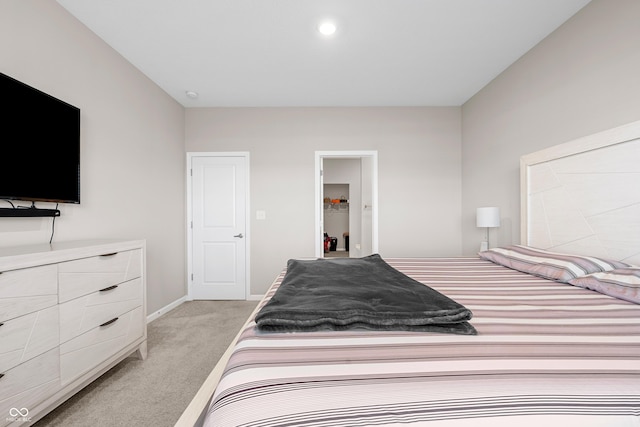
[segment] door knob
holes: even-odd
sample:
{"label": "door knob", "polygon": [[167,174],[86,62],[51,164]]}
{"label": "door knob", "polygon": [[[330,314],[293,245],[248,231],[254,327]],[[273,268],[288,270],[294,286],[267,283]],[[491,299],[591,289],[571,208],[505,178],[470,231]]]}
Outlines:
{"label": "door knob", "polygon": [[240,233],[238,234],[233,236],[233,237],[242,238],[244,237],[242,233]]}

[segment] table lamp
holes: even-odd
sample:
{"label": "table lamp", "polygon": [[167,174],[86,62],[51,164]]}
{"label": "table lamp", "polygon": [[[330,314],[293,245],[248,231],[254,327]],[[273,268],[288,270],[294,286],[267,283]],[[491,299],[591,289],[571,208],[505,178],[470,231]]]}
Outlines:
{"label": "table lamp", "polygon": [[500,211],[498,207],[482,207],[477,209],[476,219],[477,227],[486,227],[486,241],[481,242],[480,251],[484,251],[490,249],[489,240],[489,228],[496,227],[500,227]]}

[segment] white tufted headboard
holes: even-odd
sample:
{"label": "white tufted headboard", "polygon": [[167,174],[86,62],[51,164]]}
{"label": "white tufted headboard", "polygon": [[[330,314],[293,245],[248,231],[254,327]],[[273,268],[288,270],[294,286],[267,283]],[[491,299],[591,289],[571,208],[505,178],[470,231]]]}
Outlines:
{"label": "white tufted headboard", "polygon": [[567,253],[598,256],[623,261],[640,266],[640,121],[638,121],[527,155],[521,157],[521,243],[535,247]]}

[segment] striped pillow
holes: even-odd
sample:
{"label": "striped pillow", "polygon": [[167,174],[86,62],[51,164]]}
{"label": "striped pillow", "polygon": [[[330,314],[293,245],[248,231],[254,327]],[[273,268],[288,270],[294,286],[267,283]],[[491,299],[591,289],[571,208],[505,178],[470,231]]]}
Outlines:
{"label": "striped pillow", "polygon": [[570,280],[569,283],[573,285],[592,290],[624,300],[640,304],[640,267],[630,267],[617,269],[606,272],[595,273]]}
{"label": "striped pillow", "polygon": [[495,248],[478,253],[480,257],[498,264],[523,272],[549,279],[566,283],[572,279],[592,273],[608,271],[618,268],[630,267],[626,263],[594,257],[557,253],[521,245],[514,245],[501,248]]}

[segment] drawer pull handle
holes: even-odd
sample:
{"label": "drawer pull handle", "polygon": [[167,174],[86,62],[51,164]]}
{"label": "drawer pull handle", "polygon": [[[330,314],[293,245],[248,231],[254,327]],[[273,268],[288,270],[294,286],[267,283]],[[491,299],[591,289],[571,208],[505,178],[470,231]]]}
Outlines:
{"label": "drawer pull handle", "polygon": [[111,290],[112,290],[118,287],[118,285],[115,285],[99,290],[99,292],[105,292]]}
{"label": "drawer pull handle", "polygon": [[0,380],[3,376],[4,377],[5,374],[1,373],[0,374]]}
{"label": "drawer pull handle", "polygon": [[117,321],[118,319],[118,317],[117,317],[115,318],[114,318],[100,325],[100,327],[106,326],[111,324]]}
{"label": "drawer pull handle", "polygon": [[4,323],[0,323],[0,327],[4,325]]}
{"label": "drawer pull handle", "polygon": [[113,256],[118,254],[118,252],[114,252],[114,253],[103,254],[99,256],[101,257],[108,257]]}

